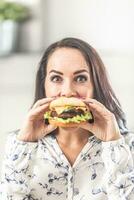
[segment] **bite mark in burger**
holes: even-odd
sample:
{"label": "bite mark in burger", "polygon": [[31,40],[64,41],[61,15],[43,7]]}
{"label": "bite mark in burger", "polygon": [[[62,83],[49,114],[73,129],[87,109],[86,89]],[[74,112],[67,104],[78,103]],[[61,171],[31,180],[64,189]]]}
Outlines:
{"label": "bite mark in burger", "polygon": [[89,123],[93,123],[94,119],[92,114],[89,110],[86,104],[81,100],[77,98],[73,97],[69,98],[65,97],[61,97],[57,99],[56,99],[51,102],[49,107],[49,111],[44,114],[45,123],[48,124],[52,124],[56,126],[67,127],[74,127],[79,124],[82,123],[86,123],[84,122],[89,121]]}

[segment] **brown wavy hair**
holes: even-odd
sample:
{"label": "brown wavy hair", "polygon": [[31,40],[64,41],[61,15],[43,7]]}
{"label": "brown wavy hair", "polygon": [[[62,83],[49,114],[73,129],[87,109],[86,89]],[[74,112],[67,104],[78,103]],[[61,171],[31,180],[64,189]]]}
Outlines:
{"label": "brown wavy hair", "polygon": [[67,48],[74,48],[80,51],[84,57],[89,67],[93,84],[94,90],[94,98],[106,106],[106,108],[110,110],[115,116],[117,120],[120,130],[122,134],[128,133],[128,130],[126,126],[126,121],[125,114],[122,109],[121,105],[112,88],[108,79],[108,75],[105,67],[100,57],[94,48],[83,40],[76,38],[65,38],[61,40],[50,45],[46,50],[43,55],[39,64],[39,67],[37,71],[36,80],[35,92],[35,96],[33,104],[38,100],[45,97],[45,93],[44,84],[46,76],[46,69],[48,60],[50,56],[56,49],[64,47]]}

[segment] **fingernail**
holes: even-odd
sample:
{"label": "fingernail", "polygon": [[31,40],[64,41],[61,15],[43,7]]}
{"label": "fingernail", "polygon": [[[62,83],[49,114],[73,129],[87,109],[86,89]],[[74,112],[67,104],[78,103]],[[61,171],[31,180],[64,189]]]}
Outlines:
{"label": "fingernail", "polygon": [[83,101],[89,103],[93,104],[93,102],[91,101],[85,100]]}
{"label": "fingernail", "polygon": [[57,96],[52,96],[51,99],[55,99],[56,97]]}

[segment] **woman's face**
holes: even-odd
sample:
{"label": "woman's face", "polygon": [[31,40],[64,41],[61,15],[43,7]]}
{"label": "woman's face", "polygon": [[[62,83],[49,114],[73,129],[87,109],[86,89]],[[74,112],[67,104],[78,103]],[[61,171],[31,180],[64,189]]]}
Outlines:
{"label": "woman's face", "polygon": [[47,69],[47,73],[44,88],[45,86],[46,97],[61,97],[59,96],[72,97],[85,98],[87,97],[92,98],[93,96],[93,87],[92,80],[91,80],[89,68],[84,57],[79,50],[71,48],[59,48],[52,54],[48,60]]}

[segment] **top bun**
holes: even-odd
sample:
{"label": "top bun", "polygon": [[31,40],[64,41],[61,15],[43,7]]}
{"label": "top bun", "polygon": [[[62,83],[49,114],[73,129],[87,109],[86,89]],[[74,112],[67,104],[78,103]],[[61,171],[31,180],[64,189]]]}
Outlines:
{"label": "top bun", "polygon": [[57,107],[70,106],[87,107],[86,106],[86,104],[81,100],[77,98],[73,97],[68,98],[66,97],[60,97],[54,100],[50,103],[50,109]]}

